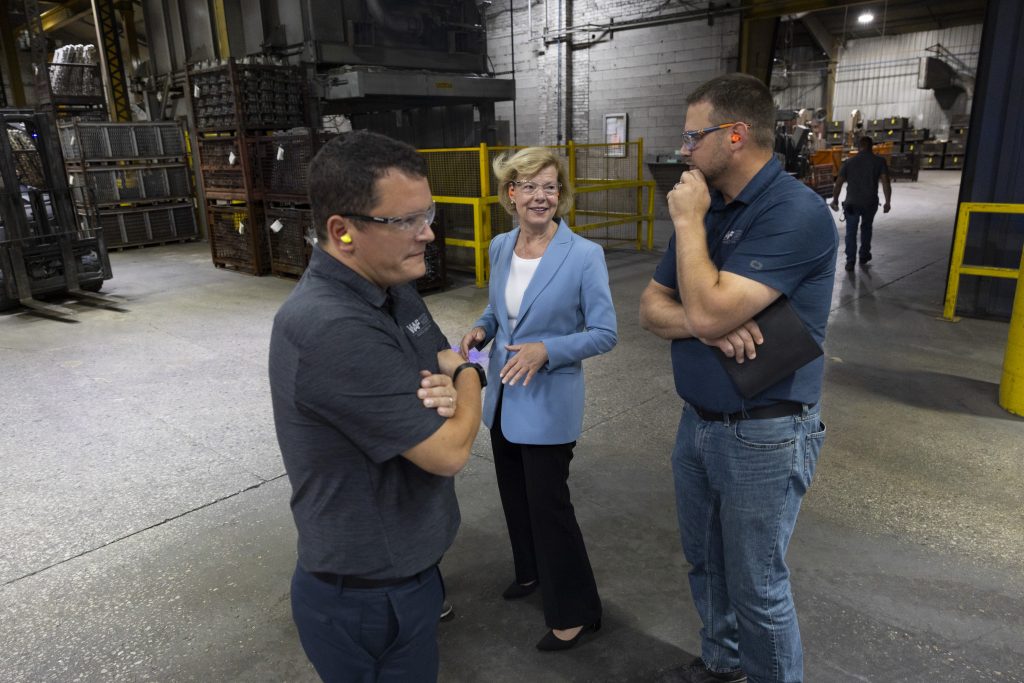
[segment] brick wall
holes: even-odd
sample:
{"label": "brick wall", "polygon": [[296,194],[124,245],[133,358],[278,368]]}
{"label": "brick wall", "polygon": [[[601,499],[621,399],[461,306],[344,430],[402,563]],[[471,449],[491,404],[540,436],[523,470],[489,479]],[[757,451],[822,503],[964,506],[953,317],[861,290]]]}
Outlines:
{"label": "brick wall", "polygon": [[[614,31],[602,37],[602,27],[639,19],[650,20],[680,11],[683,7],[660,0],[573,0],[572,26],[593,25],[593,29],[573,35],[574,50],[551,39],[566,22],[564,0],[514,0],[511,20],[509,14],[509,0],[497,0],[486,13],[489,55],[495,72],[511,72],[511,38],[514,42],[517,94],[515,127],[520,144],[553,144],[564,141],[566,131],[568,58],[572,60],[571,106],[573,139],[577,142],[603,142],[603,115],[625,111],[629,116],[629,139],[644,138],[647,153],[669,153],[677,146],[685,112],[685,97],[693,88],[714,75],[735,70],[738,56],[738,19],[734,16],[716,18],[712,26],[703,20]],[[512,120],[512,103],[499,103],[497,117]],[[545,42],[545,26],[550,38]],[[533,2],[528,13],[527,2]]]}
{"label": "brick wall", "polygon": [[[573,0],[573,17],[569,23],[564,14],[567,0],[512,0],[511,19],[508,0],[495,0],[485,15],[488,34],[488,50],[492,67],[498,74],[512,71],[513,39],[517,90],[514,132],[519,144],[556,144],[565,141],[567,111],[571,111],[572,138],[578,143],[604,143],[604,115],[627,112],[629,140],[644,139],[645,161],[678,150],[685,114],[685,98],[697,85],[714,76],[737,69],[739,44],[739,21],[736,16],[718,17],[711,26],[706,20],[615,30],[603,35],[603,27],[620,25],[631,20],[653,20],[688,8],[663,0]],[[573,49],[551,39],[566,25],[592,27],[572,35]],[[513,121],[512,103],[498,103],[496,117]],[[572,59],[572,88],[567,88],[567,59]],[[667,215],[662,197],[657,196],[657,214]]]}

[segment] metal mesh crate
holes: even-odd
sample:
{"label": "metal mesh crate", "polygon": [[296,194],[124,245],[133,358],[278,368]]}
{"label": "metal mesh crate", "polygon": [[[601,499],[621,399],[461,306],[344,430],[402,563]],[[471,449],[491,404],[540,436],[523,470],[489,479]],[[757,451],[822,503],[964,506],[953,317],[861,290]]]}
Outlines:
{"label": "metal mesh crate", "polygon": [[262,63],[243,63],[230,60],[223,62],[195,65],[189,71],[190,94],[197,131],[290,128],[304,125],[305,83],[301,70],[292,66]]}
{"label": "metal mesh crate", "polygon": [[186,153],[183,130],[180,123],[174,122],[140,123],[103,123],[69,122],[61,125],[59,130],[62,148],[66,162],[99,163],[114,161],[135,161],[147,163],[155,160],[184,159]]}
{"label": "metal mesh crate", "polygon": [[207,221],[213,262],[216,267],[229,267],[254,275],[262,275],[268,272],[270,262],[269,247],[264,228],[261,206],[252,204],[246,205],[212,204],[207,207]]}
{"label": "metal mesh crate", "polygon": [[810,166],[810,173],[805,180],[805,183],[823,197],[831,197],[835,183],[833,174],[834,170],[832,164],[816,164]]}
{"label": "metal mesh crate", "polygon": [[309,129],[258,138],[255,144],[255,155],[260,166],[260,178],[266,198],[274,201],[303,203],[308,200],[309,176],[309,164],[319,150],[332,136]]}
{"label": "metal mesh crate", "polygon": [[[198,148],[203,188],[207,195],[216,198],[235,198],[243,195],[251,199],[259,199],[264,191],[261,170],[263,156],[270,153],[269,147],[258,145],[256,138],[237,138],[233,136],[204,137],[198,140]],[[245,156],[240,152],[245,144]]]}
{"label": "metal mesh crate", "polygon": [[94,201],[100,205],[143,200],[163,200],[190,197],[191,189],[187,167],[183,165],[167,166],[121,167],[89,167],[82,169],[69,169],[69,184],[74,187],[87,187],[91,190]]}
{"label": "metal mesh crate", "polygon": [[162,155],[162,138],[158,131],[150,127],[148,128],[138,128],[134,130],[135,144],[138,156],[143,157],[158,157]]}
{"label": "metal mesh crate", "polygon": [[446,252],[444,243],[445,237],[443,228],[438,227],[434,230],[436,239],[426,246],[424,257],[426,266],[426,272],[424,276],[416,281],[416,286],[419,291],[426,291],[442,289],[447,286]]}
{"label": "metal mesh crate", "polygon": [[49,77],[50,92],[54,100],[65,98],[104,97],[99,65],[94,64],[53,63],[47,65]]}
{"label": "metal mesh crate", "polygon": [[270,205],[266,210],[265,222],[271,260],[270,269],[273,274],[284,275],[301,275],[308,264],[311,252],[310,241],[313,237],[314,231],[311,208],[307,207],[294,207]]}
{"label": "metal mesh crate", "polygon": [[136,207],[118,210],[105,210],[99,213],[99,221],[109,248],[126,247],[194,239],[199,236],[193,206],[189,203],[183,204]]}

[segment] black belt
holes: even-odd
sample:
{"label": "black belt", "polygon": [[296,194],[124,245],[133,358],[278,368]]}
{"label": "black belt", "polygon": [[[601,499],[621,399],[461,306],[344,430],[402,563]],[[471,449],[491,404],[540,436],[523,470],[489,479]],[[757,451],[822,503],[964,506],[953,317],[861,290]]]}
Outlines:
{"label": "black belt", "polygon": [[383,588],[402,584],[414,580],[420,575],[418,574],[406,577],[382,579],[371,579],[355,576],[351,576],[341,575],[329,572],[311,572],[311,575],[321,581],[334,586],[340,586],[348,588],[365,589]]}
{"label": "black belt", "polygon": [[752,408],[742,411],[731,413],[726,413],[707,410],[693,404],[689,404],[702,420],[706,421],[729,422],[747,419],[767,419],[790,416],[802,413],[804,408],[804,404],[788,401],[782,401],[774,404]]}
{"label": "black belt", "polygon": [[365,579],[361,577],[351,577],[331,571],[309,571],[313,578],[333,586],[340,586],[344,588],[386,588],[403,584],[419,579],[421,575],[434,568],[433,564],[422,571],[418,571],[410,577],[403,577],[396,579]]}

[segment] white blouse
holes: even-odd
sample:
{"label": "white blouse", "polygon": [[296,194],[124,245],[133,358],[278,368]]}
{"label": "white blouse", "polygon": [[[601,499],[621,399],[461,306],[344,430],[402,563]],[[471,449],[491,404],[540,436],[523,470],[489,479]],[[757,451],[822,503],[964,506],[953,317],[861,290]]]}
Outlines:
{"label": "white blouse", "polygon": [[514,329],[518,321],[520,309],[525,292],[542,258],[528,259],[523,259],[513,252],[510,271],[505,290],[505,300],[510,327]]}

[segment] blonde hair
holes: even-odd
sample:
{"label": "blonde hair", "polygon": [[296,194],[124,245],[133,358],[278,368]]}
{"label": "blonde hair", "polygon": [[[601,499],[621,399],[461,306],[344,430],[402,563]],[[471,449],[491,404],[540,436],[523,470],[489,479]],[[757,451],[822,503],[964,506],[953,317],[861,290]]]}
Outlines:
{"label": "blonde hair", "polygon": [[555,150],[542,147],[526,147],[514,153],[507,153],[495,159],[492,165],[498,181],[498,199],[503,208],[511,215],[515,215],[515,208],[508,194],[508,189],[511,184],[521,178],[532,178],[546,168],[555,167],[557,175],[557,180],[561,187],[556,211],[559,216],[565,216],[573,205],[574,195],[570,180],[564,166]]}

